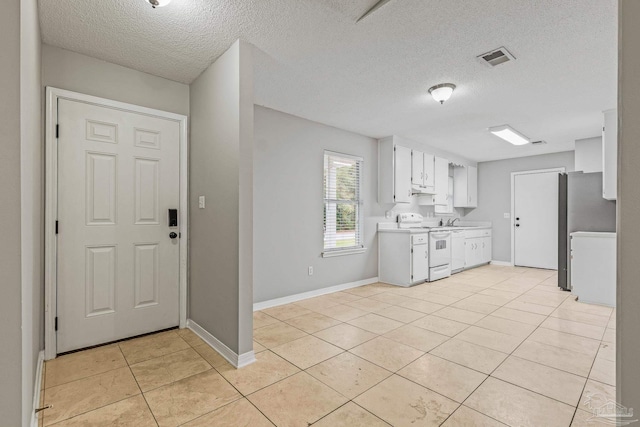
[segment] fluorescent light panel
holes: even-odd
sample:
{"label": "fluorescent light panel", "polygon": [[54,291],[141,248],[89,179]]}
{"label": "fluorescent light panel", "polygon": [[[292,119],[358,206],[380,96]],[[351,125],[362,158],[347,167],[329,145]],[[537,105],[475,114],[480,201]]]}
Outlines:
{"label": "fluorescent light panel", "polygon": [[530,139],[525,136],[508,125],[503,125],[501,126],[492,127],[488,129],[491,133],[510,143],[514,145],[524,145],[530,143]]}

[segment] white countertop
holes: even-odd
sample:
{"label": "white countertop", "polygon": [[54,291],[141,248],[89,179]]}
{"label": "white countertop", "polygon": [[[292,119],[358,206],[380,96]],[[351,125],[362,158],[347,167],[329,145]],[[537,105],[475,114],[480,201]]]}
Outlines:
{"label": "white countertop", "polygon": [[603,238],[613,238],[617,237],[615,232],[584,232],[578,231],[580,232],[576,232],[570,233],[571,238],[572,237],[582,237]]}
{"label": "white countertop", "polygon": [[378,231],[381,232],[404,233],[416,234],[417,233],[426,233],[430,231],[444,231],[459,230],[482,229],[492,228],[491,222],[485,223],[480,222],[468,223],[462,223],[461,225],[451,226],[442,226],[442,227],[435,225],[422,223],[424,228],[398,228],[398,224],[395,222],[385,222],[381,223],[378,223]]}

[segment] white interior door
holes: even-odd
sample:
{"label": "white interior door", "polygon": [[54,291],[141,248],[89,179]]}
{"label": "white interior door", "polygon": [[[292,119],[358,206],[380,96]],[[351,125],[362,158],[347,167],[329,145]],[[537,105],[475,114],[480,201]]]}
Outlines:
{"label": "white interior door", "polygon": [[169,227],[167,210],[179,208],[179,191],[180,125],[177,121],[64,99],[58,101],[58,163],[57,308],[58,323],[57,340],[57,353],[64,352],[179,325],[179,236],[170,237],[170,233],[178,233],[178,227]]}
{"label": "white interior door", "polygon": [[514,265],[550,269],[557,269],[558,253],[558,195],[559,175],[558,171],[516,174],[514,178]]}

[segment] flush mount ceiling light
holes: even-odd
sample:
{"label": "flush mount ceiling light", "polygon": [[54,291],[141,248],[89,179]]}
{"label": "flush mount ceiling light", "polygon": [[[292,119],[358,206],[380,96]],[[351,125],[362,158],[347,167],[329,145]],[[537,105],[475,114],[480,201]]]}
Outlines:
{"label": "flush mount ceiling light", "polygon": [[450,98],[453,92],[456,87],[454,84],[448,83],[442,83],[444,84],[439,84],[429,88],[428,92],[431,94],[434,99],[442,104]]}
{"label": "flush mount ceiling light", "polygon": [[487,129],[493,134],[501,138],[514,145],[524,145],[530,143],[530,139],[525,136],[508,125],[503,125],[501,126],[491,127]]}
{"label": "flush mount ceiling light", "polygon": [[165,5],[169,4],[171,0],[144,0],[149,3],[153,8],[167,6]]}

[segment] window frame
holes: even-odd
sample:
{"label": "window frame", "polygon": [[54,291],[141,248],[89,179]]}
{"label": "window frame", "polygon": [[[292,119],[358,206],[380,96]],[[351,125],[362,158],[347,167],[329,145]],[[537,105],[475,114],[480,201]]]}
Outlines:
{"label": "window frame", "polygon": [[336,199],[329,199],[326,197],[325,176],[325,163],[328,157],[338,157],[346,159],[350,159],[358,162],[358,182],[356,186],[356,199],[355,203],[348,203],[356,206],[357,213],[355,231],[357,240],[356,245],[352,246],[337,248],[325,248],[326,240],[325,218],[323,213],[323,230],[322,235],[323,245],[322,258],[363,253],[367,250],[364,244],[364,201],[362,197],[362,185],[364,166],[364,157],[324,149],[323,152],[323,173],[322,188],[323,200],[322,198],[323,212],[326,207],[327,203],[336,203],[336,205],[347,201]]}

